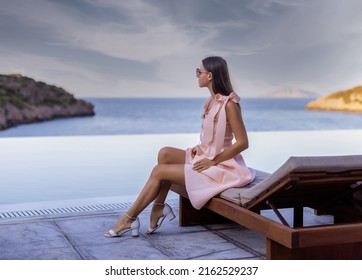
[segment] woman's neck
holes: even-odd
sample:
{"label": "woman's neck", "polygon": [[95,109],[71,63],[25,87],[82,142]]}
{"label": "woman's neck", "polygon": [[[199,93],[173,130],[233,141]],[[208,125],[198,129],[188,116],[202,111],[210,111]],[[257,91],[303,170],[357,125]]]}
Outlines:
{"label": "woman's neck", "polygon": [[212,85],[208,86],[208,87],[211,97],[215,97],[216,94],[214,93]]}

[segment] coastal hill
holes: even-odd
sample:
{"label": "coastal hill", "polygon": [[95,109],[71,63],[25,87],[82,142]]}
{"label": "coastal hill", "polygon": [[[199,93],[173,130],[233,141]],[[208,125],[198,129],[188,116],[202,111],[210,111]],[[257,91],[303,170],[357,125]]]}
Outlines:
{"label": "coastal hill", "polygon": [[58,118],[81,116],[89,116],[94,115],[94,106],[90,103],[83,100],[76,99],[73,95],[67,92],[63,89],[55,86],[46,84],[18,74],[11,74],[7,75],[0,75],[0,130],[2,130],[21,124],[43,121]]}
{"label": "coastal hill", "polygon": [[311,110],[319,110],[340,111],[357,112],[362,113],[362,86],[358,86],[351,89],[346,90],[337,92],[324,97],[318,98],[318,99],[307,104],[305,108]]}
{"label": "coastal hill", "polygon": [[261,97],[266,98],[317,98],[319,95],[317,93],[304,90],[296,89],[285,87],[286,88],[282,88],[269,92],[268,92],[262,95]]}

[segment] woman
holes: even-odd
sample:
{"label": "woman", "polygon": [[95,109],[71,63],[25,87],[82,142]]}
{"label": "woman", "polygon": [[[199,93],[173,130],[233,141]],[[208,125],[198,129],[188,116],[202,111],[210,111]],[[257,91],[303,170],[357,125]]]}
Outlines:
{"label": "woman", "polygon": [[[137,216],[154,200],[150,218],[150,226],[147,233],[151,234],[159,228],[166,217],[172,220],[175,216],[170,206],[164,202],[172,183],[185,186],[191,203],[196,209],[200,209],[208,200],[225,190],[232,187],[241,187],[252,181],[255,175],[252,169],[247,168],[240,153],[248,148],[248,138],[241,115],[238,95],[233,90],[229,75],[227,63],[223,58],[214,56],[205,58],[199,68],[195,69],[200,88],[207,87],[211,95],[204,107],[202,130],[200,136],[200,144],[186,150],[169,147],[165,147],[160,150],[158,156],[158,164],[154,167],[146,184],[131,208],[122,216],[112,229],[105,233],[105,237],[118,237],[131,230],[132,236],[138,236],[140,224]],[[231,142],[235,136],[235,143]]]}

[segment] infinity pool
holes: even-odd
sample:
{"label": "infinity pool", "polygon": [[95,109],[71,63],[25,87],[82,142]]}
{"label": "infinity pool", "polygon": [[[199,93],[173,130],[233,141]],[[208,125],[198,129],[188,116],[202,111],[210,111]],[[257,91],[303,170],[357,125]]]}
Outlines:
{"label": "infinity pool", "polygon": [[[198,134],[164,134],[160,135],[130,135],[108,136],[42,137],[0,138],[0,167],[1,171],[0,192],[0,212],[20,210],[31,207],[52,206],[62,206],[70,204],[132,202],[141,189],[156,162],[158,150],[164,146],[172,146],[182,148],[191,147],[198,143]],[[244,158],[249,166],[271,173],[287,160],[290,156],[358,154],[362,154],[362,130],[337,130],[334,131],[262,132],[249,133],[250,148],[244,153]]]}

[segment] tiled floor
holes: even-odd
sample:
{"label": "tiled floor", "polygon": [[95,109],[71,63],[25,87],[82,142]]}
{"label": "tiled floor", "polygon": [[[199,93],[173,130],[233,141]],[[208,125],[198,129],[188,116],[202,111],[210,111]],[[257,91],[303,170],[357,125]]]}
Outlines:
{"label": "tiled floor", "polygon": [[146,211],[140,215],[141,228],[139,238],[133,238],[130,234],[117,238],[106,238],[102,235],[107,229],[111,228],[119,216],[119,213],[105,212],[74,215],[62,215],[61,217],[33,218],[19,220],[15,219],[0,222],[0,259],[4,260],[47,259],[60,259],[65,260],[84,259],[88,260],[129,259],[155,260],[160,259],[164,260],[215,259],[265,259],[265,240],[263,236],[233,223],[229,224],[183,227],[179,227],[177,218],[170,222],[165,221],[160,229],[153,235],[146,235],[145,232],[148,226],[149,212]]}

